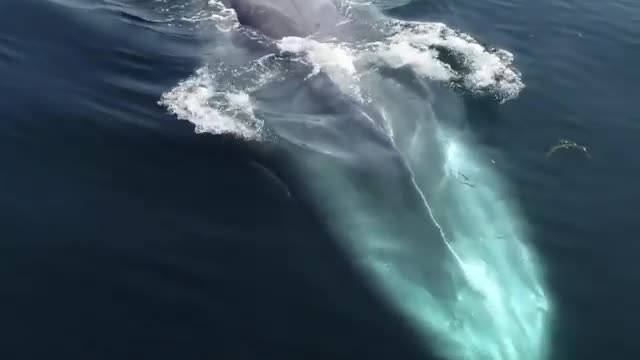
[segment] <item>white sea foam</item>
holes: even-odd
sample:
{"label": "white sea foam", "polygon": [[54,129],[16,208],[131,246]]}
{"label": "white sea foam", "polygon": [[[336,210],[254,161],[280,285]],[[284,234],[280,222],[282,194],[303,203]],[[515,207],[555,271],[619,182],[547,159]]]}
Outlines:
{"label": "white sea foam", "polygon": [[[414,23],[395,20],[391,22],[385,39],[370,43],[322,42],[309,38],[288,37],[281,40],[278,45],[281,50],[301,55],[313,68],[312,76],[322,71],[331,77],[346,93],[362,98],[361,90],[357,84],[362,74],[372,70],[370,65],[385,66],[393,68],[409,67],[420,77],[452,84],[474,94],[492,96],[502,102],[515,98],[524,87],[519,73],[513,66],[513,55],[505,50],[491,50],[484,47],[467,34],[457,32],[440,23]],[[444,54],[453,57],[458,64],[452,65],[443,60]]]}
{"label": "white sea foam", "polygon": [[166,106],[168,110],[174,114],[180,119],[189,121],[195,125],[196,132],[201,133],[207,132],[214,134],[231,134],[244,139],[256,139],[260,138],[263,125],[263,121],[255,116],[252,102],[248,94],[243,91],[237,91],[221,86],[222,91],[216,90],[218,87],[215,81],[215,76],[206,69],[201,69],[192,77],[182,82],[176,87],[162,96],[160,104]]}
{"label": "white sea foam", "polygon": [[[455,71],[455,77],[459,79],[463,88],[476,93],[492,93],[502,101],[509,100],[517,96],[524,87],[520,74],[513,66],[513,56],[510,52],[501,49],[493,50],[484,47],[469,35],[455,31],[441,23],[422,23],[393,21],[389,50],[396,53],[400,53],[409,46],[424,54],[424,62],[417,61],[409,64],[420,74],[430,77],[434,74],[432,62],[441,63],[444,68],[452,69],[438,58],[441,52],[448,52],[456,58],[462,65],[462,69]],[[423,62],[428,64],[424,67]]]}
{"label": "white sea foam", "polygon": [[317,75],[322,71],[328,75],[340,88],[344,92],[361,100],[360,88],[356,85],[359,74],[355,64],[356,56],[353,49],[344,44],[336,43],[323,43],[309,38],[291,37],[285,37],[277,43],[281,51],[302,55],[312,67],[312,71],[307,78]]}

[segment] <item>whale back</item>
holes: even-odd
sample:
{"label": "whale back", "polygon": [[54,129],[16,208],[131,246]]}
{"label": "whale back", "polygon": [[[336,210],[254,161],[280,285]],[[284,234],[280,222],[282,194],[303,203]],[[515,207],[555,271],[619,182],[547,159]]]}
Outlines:
{"label": "whale back", "polygon": [[335,2],[331,0],[226,0],[226,5],[234,9],[241,24],[254,29],[274,39],[280,39],[287,36],[305,37],[317,33],[331,33],[341,21],[341,16]]}

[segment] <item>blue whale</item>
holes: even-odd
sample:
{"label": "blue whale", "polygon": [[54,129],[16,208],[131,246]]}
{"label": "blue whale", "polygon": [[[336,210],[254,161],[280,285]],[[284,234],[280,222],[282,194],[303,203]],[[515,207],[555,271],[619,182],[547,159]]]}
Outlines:
{"label": "blue whale", "polygon": [[[375,74],[367,85],[372,87],[373,101],[364,104],[347,95],[322,71],[312,76],[297,76],[294,70],[285,78],[252,93],[260,116],[289,156],[303,192],[319,210],[353,261],[383,296],[425,336],[427,346],[436,346],[445,358],[467,360],[546,360],[550,309],[536,260],[526,243],[526,228],[501,179],[490,162],[471,146],[473,141],[446,126],[440,118],[453,118],[452,114],[438,114],[432,106],[436,90],[408,75],[401,81],[383,73]],[[240,24],[277,42],[287,37],[322,39],[359,37],[359,29],[345,19],[341,10],[334,0],[222,0],[225,6],[234,10]],[[465,109],[461,100],[443,91],[436,94],[440,102],[448,96],[451,109]]]}

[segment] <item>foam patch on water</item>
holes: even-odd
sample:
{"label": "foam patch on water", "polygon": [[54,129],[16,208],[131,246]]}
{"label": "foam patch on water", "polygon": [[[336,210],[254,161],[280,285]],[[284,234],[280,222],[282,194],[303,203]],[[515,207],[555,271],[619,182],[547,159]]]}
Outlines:
{"label": "foam patch on water", "polygon": [[320,42],[310,38],[287,37],[278,42],[280,50],[300,55],[313,67],[312,77],[322,71],[331,77],[345,93],[363,98],[358,83],[362,74],[372,70],[377,66],[396,68],[410,67],[419,77],[448,83],[476,95],[492,96],[502,102],[516,98],[524,86],[520,74],[513,66],[513,55],[506,50],[498,49],[493,50],[482,46],[469,35],[455,31],[440,23],[417,23],[394,21],[387,31],[387,37],[381,41],[362,43]]}
{"label": "foam patch on water", "polygon": [[[517,96],[524,87],[520,74],[513,65],[513,56],[510,52],[500,49],[489,49],[483,46],[470,36],[452,29],[441,23],[423,23],[394,21],[389,44],[385,46],[387,52],[394,54],[400,59],[407,60],[405,65],[409,65],[419,74],[430,77],[439,76],[444,80],[453,79],[458,79],[463,88],[476,93],[492,93],[502,101],[509,100]],[[448,53],[461,63],[460,69],[453,70],[450,65],[444,62],[440,57]],[[422,53],[423,57],[415,56]]]}
{"label": "foam patch on water", "polygon": [[353,50],[344,44],[336,43],[323,43],[312,39],[296,37],[286,37],[278,42],[278,46],[281,51],[304,56],[307,61],[312,67],[312,71],[306,78],[318,75],[322,70],[339,86],[342,91],[355,97],[361,99],[360,90],[356,83],[359,76],[355,63],[356,59],[356,55]]}
{"label": "foam patch on water", "polygon": [[248,93],[243,91],[236,91],[223,86],[217,86],[215,76],[206,69],[201,69],[196,75],[182,82],[172,90],[164,94],[159,102],[180,119],[189,121],[195,125],[195,131],[199,133],[226,134],[231,134],[244,139],[260,139],[263,126],[263,122],[255,116],[252,102]]}

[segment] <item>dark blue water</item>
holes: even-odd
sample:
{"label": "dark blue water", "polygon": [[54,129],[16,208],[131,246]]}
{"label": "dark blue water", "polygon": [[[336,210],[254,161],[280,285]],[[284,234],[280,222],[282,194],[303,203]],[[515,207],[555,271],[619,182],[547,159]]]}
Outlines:
{"label": "dark blue water", "polygon": [[[178,121],[157,103],[161,96],[202,65],[202,54],[217,41],[190,23],[174,26],[184,8],[180,2],[91,0],[1,0],[0,5],[0,320],[0,359],[74,358],[239,359],[429,359],[413,329],[367,284],[338,245],[323,218],[302,193],[292,197],[272,173],[287,181],[295,177],[285,161],[255,144],[226,136],[196,135],[190,123]],[[464,97],[472,130],[479,137],[482,150],[502,161],[496,166],[511,184],[533,233],[530,239],[544,266],[548,290],[555,305],[550,359],[634,359],[640,357],[635,326],[640,320],[640,270],[637,265],[640,203],[640,162],[635,159],[640,131],[640,116],[636,108],[640,75],[640,4],[631,0],[599,1],[415,1],[386,8],[387,15],[407,20],[438,21],[473,35],[480,42],[511,51],[526,87],[516,99],[503,104],[472,96]],[[591,159],[576,150],[559,151],[548,158],[545,153],[562,138],[587,146]],[[188,4],[191,12],[206,5],[193,2]]]}

